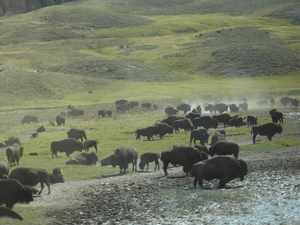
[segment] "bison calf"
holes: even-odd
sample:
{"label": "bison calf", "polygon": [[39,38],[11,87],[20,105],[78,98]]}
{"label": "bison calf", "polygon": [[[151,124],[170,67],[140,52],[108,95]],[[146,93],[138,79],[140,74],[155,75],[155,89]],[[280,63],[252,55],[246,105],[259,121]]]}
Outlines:
{"label": "bison calf", "polygon": [[209,148],[209,154],[212,158],[215,154],[218,155],[233,155],[237,158],[238,158],[239,152],[239,145],[233,142],[221,141],[219,141],[214,145]]}
{"label": "bison calf", "polygon": [[198,181],[200,187],[203,187],[202,183],[204,179],[208,181],[215,179],[219,179],[219,187],[224,188],[227,183],[236,178],[240,178],[241,181],[243,181],[246,174],[247,176],[248,169],[247,164],[244,160],[238,159],[232,156],[216,156],[216,157],[205,160],[197,163],[192,166],[191,170],[192,175],[194,178],[194,185],[195,189]]}
{"label": "bison calf", "polygon": [[142,153],[139,165],[139,167],[143,172],[145,165],[147,165],[147,169],[146,169],[148,172],[148,167],[150,162],[155,162],[155,169],[153,170],[156,170],[156,168],[160,169],[160,166],[159,161],[160,157],[158,153],[154,153],[148,152],[143,154]]}
{"label": "bison calf", "polygon": [[99,142],[98,140],[86,140],[84,143],[84,147],[86,152],[87,152],[90,150],[88,149],[94,147],[96,151],[96,153],[98,152],[97,145]]}

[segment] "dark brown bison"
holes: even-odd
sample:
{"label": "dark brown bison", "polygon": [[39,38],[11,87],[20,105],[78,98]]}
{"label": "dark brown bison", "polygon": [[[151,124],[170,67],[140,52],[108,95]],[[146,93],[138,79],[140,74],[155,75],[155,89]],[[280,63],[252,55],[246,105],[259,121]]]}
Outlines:
{"label": "dark brown bison", "polygon": [[215,113],[215,105],[211,104],[208,104],[204,107],[205,111],[209,111],[211,114]]}
{"label": "dark brown bison", "polygon": [[247,122],[244,122],[242,117],[238,116],[236,116],[232,117],[228,122],[228,125],[231,126],[240,127],[247,124],[245,123]]}
{"label": "dark brown bison", "polygon": [[65,182],[63,175],[63,170],[61,168],[57,167],[58,168],[54,168],[52,172],[53,173],[48,174],[51,176],[49,176],[49,180],[50,184],[58,183],[62,183]]}
{"label": "dark brown bison", "polygon": [[283,124],[283,116],[282,112],[279,112],[275,109],[273,109],[269,111],[269,113],[271,117],[273,123],[278,123],[279,121],[279,124]]}
{"label": "dark brown bison", "polygon": [[269,141],[271,141],[273,136],[277,133],[281,134],[283,131],[283,130],[281,126],[282,125],[278,125],[273,123],[267,123],[259,126],[253,127],[252,128],[252,132],[251,132],[253,135],[253,143],[255,143],[256,136],[259,135],[263,136],[267,136]]}
{"label": "dark brown bison", "polygon": [[163,136],[167,134],[172,134],[173,132],[173,127],[172,127],[165,123],[159,123],[152,126],[154,127],[153,132],[154,132],[153,135],[159,135],[160,139],[163,139]]}
{"label": "dark brown bison", "polygon": [[210,145],[213,145],[219,141],[225,141],[225,131],[219,131],[217,130],[214,135],[212,135],[211,141]]}
{"label": "dark brown bison", "polygon": [[36,132],[45,132],[46,130],[44,126],[43,125],[39,127]]}
{"label": "dark brown bison", "polygon": [[142,103],[141,107],[142,106],[144,108],[150,109],[152,105],[151,103]]}
{"label": "dark brown bison", "polygon": [[125,172],[125,171],[128,167],[128,163],[132,163],[132,171],[136,171],[137,169],[137,163],[138,153],[136,149],[135,148],[131,148],[119,147],[121,148],[117,148],[114,152],[115,153],[111,155],[110,162],[113,167],[115,167],[118,165],[120,169],[120,173]]}
{"label": "dark brown bison", "polygon": [[13,144],[6,149],[6,153],[7,159],[11,167],[13,163],[15,167],[16,163],[17,163],[17,165],[19,165],[19,161],[20,159],[23,155],[24,148],[19,145],[18,143],[15,143]]}
{"label": "dark brown bison", "polygon": [[2,206],[0,206],[0,218],[3,217],[9,217],[9,218],[22,220],[24,219],[22,215],[15,211],[6,207]]}
{"label": "dark brown bison", "polygon": [[185,114],[190,111],[191,111],[191,105],[186,103],[182,104],[181,104],[176,107],[177,111],[180,112],[178,111],[183,111]]}
{"label": "dark brown bison", "polygon": [[22,185],[36,186],[39,182],[41,186],[41,190],[38,193],[38,195],[40,195],[44,187],[44,184],[46,184],[48,188],[48,194],[50,194],[50,186],[49,182],[50,176],[48,172],[44,169],[38,168],[32,168],[18,167],[20,168],[16,168],[10,173],[9,177],[18,180]]}
{"label": "dark brown bison", "polygon": [[67,157],[75,151],[79,151],[81,152],[84,148],[84,147],[83,143],[73,138],[67,138],[69,139],[65,139],[57,141],[52,141],[51,144],[52,159],[54,158],[54,154],[55,155],[57,159],[57,152],[65,152]]}
{"label": "dark brown bison", "polygon": [[98,110],[98,115],[100,118],[100,115],[103,119],[106,115],[106,111],[104,110]]}
{"label": "dark brown bison", "polygon": [[4,148],[7,147],[5,143],[4,142],[0,142],[0,148]]}
{"label": "dark brown bison", "polygon": [[130,109],[129,105],[127,104],[121,104],[123,105],[118,105],[116,108],[117,112],[121,112],[124,113],[125,111],[129,111]]}
{"label": "dark brown bison", "polygon": [[298,107],[299,105],[299,100],[297,99],[293,99],[291,103],[292,106]]}
{"label": "dark brown bison", "polygon": [[248,103],[244,102],[245,103],[240,103],[239,106],[239,110],[244,110],[244,111],[248,110]]}
{"label": "dark brown bison", "polygon": [[9,170],[10,166],[7,159],[5,158],[0,158],[0,179],[2,179],[3,175],[7,175],[9,174]]}
{"label": "dark brown bison", "polygon": [[174,128],[175,128],[175,124],[174,124],[176,120],[184,119],[184,117],[180,116],[170,115],[172,116],[168,116],[167,118],[160,121],[161,123],[165,123]]}
{"label": "dark brown bison", "polygon": [[219,115],[214,115],[212,118],[217,120],[219,124],[220,123],[223,123],[225,128],[231,118],[231,117],[228,113],[224,113]]}
{"label": "dark brown bison", "polygon": [[291,103],[293,100],[293,98],[287,97],[283,97],[280,99],[280,103],[285,106],[287,106],[287,104]]}
{"label": "dark brown bison", "polygon": [[32,132],[31,138],[37,138],[38,136],[38,132],[34,132],[33,134]]}
{"label": "dark brown bison", "polygon": [[202,117],[197,117],[192,120],[193,125],[195,129],[199,127],[203,127],[208,130],[208,129],[213,128],[215,128],[215,130],[218,126],[218,121],[209,116],[200,116]]}
{"label": "dark brown bison", "polygon": [[151,162],[155,162],[155,166],[154,170],[158,169],[159,171],[160,167],[159,160],[160,159],[160,155],[157,153],[147,152],[143,154],[142,153],[139,165],[139,168],[143,171],[146,164],[147,166],[146,170],[148,171],[149,163]]}
{"label": "dark brown bison", "polygon": [[119,100],[115,101],[116,106],[126,104],[128,101],[124,99]]}
{"label": "dark brown bison", "polygon": [[184,117],[187,118],[188,118],[192,120],[195,118],[200,118],[201,116],[201,114],[197,112],[190,112]]}
{"label": "dark brown bison", "polygon": [[196,146],[196,140],[199,140],[200,141],[200,145],[205,145],[205,143],[208,143],[209,133],[208,135],[207,129],[203,128],[198,128],[200,129],[195,129],[191,131],[190,138],[190,147],[192,142],[193,141]]}
{"label": "dark brown bison", "polygon": [[112,115],[112,110],[107,110],[106,112],[106,116],[109,117],[113,116]]}
{"label": "dark brown bison", "polygon": [[127,103],[127,104],[130,108],[131,109],[140,105],[139,104],[137,101],[130,101],[128,102]]}
{"label": "dark brown bison", "polygon": [[7,141],[6,139],[4,142],[6,146],[9,146],[15,143],[18,143],[21,147],[21,142],[19,138],[17,137],[9,137]]}
{"label": "dark brown bison", "polygon": [[232,113],[238,113],[239,109],[236,104],[231,104],[230,103],[229,108]]}
{"label": "dark brown bison", "polygon": [[248,127],[251,126],[253,127],[254,125],[257,126],[257,119],[256,115],[252,114],[253,115],[249,115],[243,118],[248,120],[246,120]]}
{"label": "dark brown bison", "polygon": [[65,118],[59,115],[56,117],[56,122],[58,126],[65,125]]}
{"label": "dark brown bison", "polygon": [[224,103],[216,103],[218,104],[214,105],[214,109],[215,113],[219,113],[222,114],[223,112],[227,112],[228,110],[228,105]]}
{"label": "dark brown bison", "polygon": [[221,141],[219,141],[214,145],[209,148],[209,154],[212,158],[215,155],[233,155],[237,158],[238,158],[239,152],[239,145],[233,142]]}
{"label": "dark brown bison", "polygon": [[85,131],[80,129],[71,128],[67,133],[68,137],[69,138],[73,138],[77,140],[81,139],[82,142],[84,139],[87,140],[87,137]]}
{"label": "dark brown bison", "polygon": [[96,151],[96,153],[98,152],[97,145],[99,142],[98,140],[86,140],[84,143],[85,151],[87,152],[90,150],[88,149],[94,147]]}
{"label": "dark brown bison", "polygon": [[70,118],[71,115],[72,117],[83,116],[84,115],[84,111],[79,109],[73,109],[69,111],[68,110],[67,114]]}
{"label": "dark brown bison", "polygon": [[154,126],[149,126],[145,128],[138,129],[135,131],[136,139],[137,140],[139,139],[140,141],[140,136],[146,136],[147,138],[147,140],[154,140],[153,138],[154,132],[154,128],[155,130]]}
{"label": "dark brown bison", "polygon": [[212,158],[199,162],[193,165],[191,169],[191,173],[194,178],[194,187],[196,188],[198,182],[200,187],[203,187],[202,183],[204,179],[208,181],[215,179],[219,179],[219,187],[224,188],[227,183],[239,177],[241,181],[243,181],[248,172],[248,167],[245,161],[232,156],[217,156]]}
{"label": "dark brown bison", "polygon": [[21,121],[22,124],[29,124],[33,122],[34,123],[38,123],[38,120],[36,116],[29,115],[25,115],[23,119]]}
{"label": "dark brown bison", "polygon": [[74,105],[70,104],[68,104],[67,107],[68,110],[70,110],[74,109]]}
{"label": "dark brown bison", "polygon": [[177,114],[178,112],[174,107],[170,106],[169,105],[166,109],[165,107],[165,113],[169,116],[171,116]]}
{"label": "dark brown bison", "polygon": [[0,205],[5,204],[7,208],[12,209],[15,204],[18,203],[29,203],[34,200],[33,199],[33,190],[31,187],[22,185],[18,180],[14,179],[4,179],[0,180],[0,191],[1,195],[0,196]]}
{"label": "dark brown bison", "polygon": [[191,131],[193,128],[193,124],[191,120],[192,119],[186,118],[182,118],[184,119],[181,119],[174,121],[174,124],[175,132],[180,133],[179,130],[180,129],[184,129],[185,133],[187,131]]}
{"label": "dark brown bison", "polygon": [[175,147],[170,150],[164,151],[161,153],[161,160],[163,163],[163,168],[165,176],[169,176],[168,175],[167,169],[170,162],[173,165],[182,165],[183,167],[183,171],[187,174],[192,171],[191,170],[191,166],[197,162],[207,159],[207,154],[198,150],[197,148],[190,146],[173,146]]}
{"label": "dark brown bison", "polygon": [[96,165],[98,161],[98,157],[97,157],[96,153],[93,152],[89,153],[83,152],[79,154],[70,158],[66,163],[68,165]]}

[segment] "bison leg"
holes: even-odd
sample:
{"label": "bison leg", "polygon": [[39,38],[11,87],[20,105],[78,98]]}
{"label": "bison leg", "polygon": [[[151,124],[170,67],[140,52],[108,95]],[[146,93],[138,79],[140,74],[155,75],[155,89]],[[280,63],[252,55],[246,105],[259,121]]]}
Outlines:
{"label": "bison leg", "polygon": [[40,182],[41,186],[41,189],[38,193],[38,195],[40,195],[44,187],[44,183],[42,182]]}
{"label": "bison leg", "polygon": [[147,167],[146,171],[148,171],[149,163],[148,161],[147,164],[146,162]]}
{"label": "bison leg", "polygon": [[253,144],[255,144],[255,141],[257,134],[253,133]]}
{"label": "bison leg", "polygon": [[225,186],[228,181],[226,179],[222,179],[222,177],[219,182],[219,188],[225,188]]}
{"label": "bison leg", "polygon": [[170,163],[164,163],[163,167],[164,173],[167,178],[168,175],[168,171],[167,173],[168,164]]}

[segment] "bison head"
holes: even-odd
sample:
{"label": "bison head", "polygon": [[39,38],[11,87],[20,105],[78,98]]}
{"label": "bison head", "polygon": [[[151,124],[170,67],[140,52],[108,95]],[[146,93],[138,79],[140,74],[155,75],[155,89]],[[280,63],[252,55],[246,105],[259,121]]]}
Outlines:
{"label": "bison head", "polygon": [[241,181],[245,180],[244,179],[244,176],[247,175],[248,171],[247,163],[243,160],[239,159],[241,160],[237,160],[236,162],[237,170],[237,174]]}
{"label": "bison head", "polygon": [[282,126],[280,125],[276,125],[276,129],[275,127],[277,133],[281,134],[283,131]]}
{"label": "bison head", "polygon": [[119,165],[119,156],[116,154],[112,154],[110,158],[111,165],[114,167],[117,167],[115,166]]}

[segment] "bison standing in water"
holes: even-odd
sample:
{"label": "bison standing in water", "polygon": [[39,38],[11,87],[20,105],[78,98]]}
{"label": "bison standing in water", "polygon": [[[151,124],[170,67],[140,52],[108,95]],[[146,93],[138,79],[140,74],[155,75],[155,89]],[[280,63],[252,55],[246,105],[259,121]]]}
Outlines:
{"label": "bison standing in water", "polygon": [[121,148],[117,148],[114,152],[115,153],[110,156],[110,162],[113,167],[115,167],[118,165],[120,169],[120,173],[124,172],[125,174],[125,170],[128,168],[128,164],[131,163],[132,163],[133,169],[132,167],[132,171],[136,171],[137,169],[137,163],[138,153],[136,149],[135,148],[131,148],[119,147]]}
{"label": "bison standing in water", "polygon": [[143,171],[146,164],[147,166],[146,170],[148,171],[148,167],[150,162],[155,162],[155,167],[154,171],[155,170],[158,168],[159,171],[160,167],[159,163],[160,155],[157,153],[148,152],[143,154],[142,153],[139,165],[139,168]]}
{"label": "bison standing in water", "polygon": [[259,125],[261,126],[252,127],[252,132],[251,132],[253,135],[253,143],[255,143],[256,136],[259,134],[259,135],[263,136],[267,136],[269,141],[271,141],[273,136],[277,133],[281,134],[283,131],[283,130],[281,126],[282,125],[278,125],[273,123],[266,123],[268,124]]}
{"label": "bison standing in water", "polygon": [[232,156],[217,156],[212,158],[199,162],[193,165],[191,169],[191,173],[194,178],[194,187],[196,188],[198,182],[200,187],[203,187],[203,179],[209,181],[215,179],[219,179],[219,187],[224,189],[226,184],[234,179],[239,178],[242,182],[247,174],[248,170],[247,164],[245,161]]}

